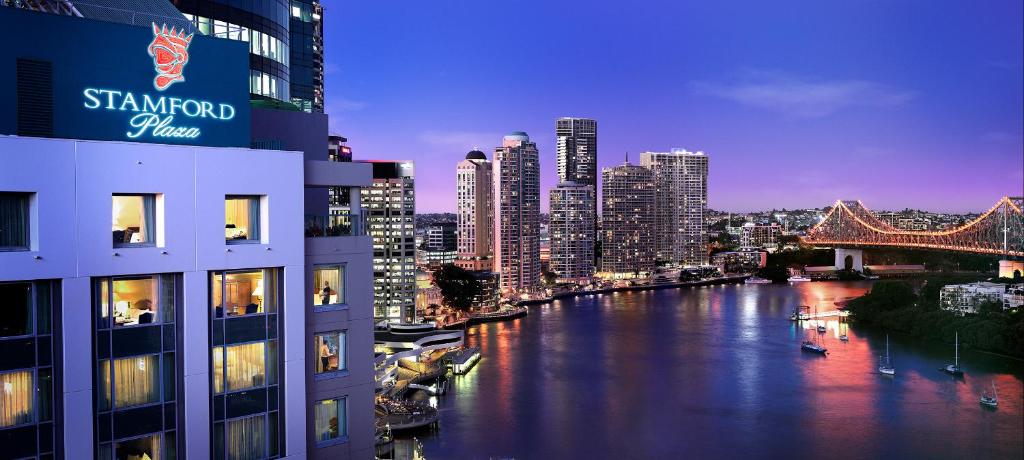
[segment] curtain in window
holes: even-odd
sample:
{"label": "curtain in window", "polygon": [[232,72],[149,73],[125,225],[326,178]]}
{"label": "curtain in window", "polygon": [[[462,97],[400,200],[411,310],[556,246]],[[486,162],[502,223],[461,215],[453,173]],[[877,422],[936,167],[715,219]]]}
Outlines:
{"label": "curtain in window", "polygon": [[341,283],[341,268],[336,266],[331,267],[322,267],[314,270],[314,305],[325,305],[343,303],[343,287]]}
{"label": "curtain in window", "polygon": [[155,195],[142,195],[143,203],[143,219],[140,231],[144,236],[144,241],[147,243],[155,243]]}
{"label": "curtain in window", "polygon": [[346,336],[346,332],[339,332],[337,342],[338,370],[347,370],[346,349],[347,343]]}
{"label": "curtain in window", "polygon": [[160,400],[159,384],[160,368],[159,356],[154,355],[118,359],[114,360],[114,408],[121,408],[156,402]]}
{"label": "curtain in window", "polygon": [[251,460],[266,458],[266,447],[267,443],[265,417],[264,415],[250,417],[227,422],[226,445],[226,459],[231,460]]}
{"label": "curtain in window", "polygon": [[15,193],[0,193],[0,247],[28,247],[28,222],[29,214],[27,194]]}
{"label": "curtain in window", "polygon": [[248,225],[249,227],[248,240],[260,240],[260,201],[258,197],[252,197],[248,199]]}
{"label": "curtain in window", "polygon": [[315,422],[316,438],[317,442],[322,442],[337,438],[339,435],[338,426],[339,428],[339,407],[338,400],[324,400],[317,403],[315,407]]}
{"label": "curtain in window", "polygon": [[33,422],[33,408],[35,389],[32,371],[20,371],[11,373],[0,374],[0,428]]}
{"label": "curtain in window", "polygon": [[228,346],[226,355],[227,385],[227,391],[238,390],[266,385],[266,344],[262,342],[248,344]]}

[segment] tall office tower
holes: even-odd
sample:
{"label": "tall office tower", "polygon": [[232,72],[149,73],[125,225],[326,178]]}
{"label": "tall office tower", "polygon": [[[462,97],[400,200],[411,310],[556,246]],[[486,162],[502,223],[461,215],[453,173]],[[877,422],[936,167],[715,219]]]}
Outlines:
{"label": "tall office tower", "polygon": [[595,225],[596,217],[594,213],[596,199],[593,186],[572,182],[563,182],[549,191],[550,207],[548,231],[550,236],[550,254],[549,271],[555,272],[557,282],[589,283],[594,272]]}
{"label": "tall office tower", "polygon": [[459,259],[456,264],[469,270],[491,270],[493,266],[494,238],[494,210],[492,164],[480,150],[471,150],[457,166],[457,221],[458,229],[457,246]]}
{"label": "tall office tower", "polygon": [[688,267],[705,265],[709,264],[707,245],[707,230],[706,225],[708,156],[701,152],[690,152],[683,149],[672,149],[669,153],[655,152],[641,152],[640,164],[650,169],[654,174],[657,198],[656,203],[656,255],[659,260]]}
{"label": "tall office tower", "polygon": [[426,236],[424,246],[427,249],[433,251],[454,251],[456,248],[456,232],[457,224],[450,222],[439,222],[426,228],[425,232]]}
{"label": "tall office tower", "polygon": [[371,187],[362,189],[362,207],[368,212],[366,217],[368,233],[373,239],[374,248],[373,263],[374,268],[375,320],[406,323],[415,322],[415,203],[413,162],[408,161],[370,161],[373,167],[373,183]]}
{"label": "tall office tower", "polygon": [[291,102],[290,91],[290,65],[291,55],[289,50],[290,34],[290,6],[288,0],[240,1],[230,0],[169,0],[193,25],[198,33],[226,39],[248,42],[250,62],[249,83],[250,98],[257,100]]}
{"label": "tall office tower", "polygon": [[539,155],[536,146],[525,132],[513,132],[503,138],[502,146],[495,149],[494,166],[494,185],[495,217],[494,221],[495,255],[494,267],[500,276],[501,291],[504,296],[530,294],[539,290],[541,276],[539,237],[540,212]]}
{"label": "tall office tower", "polygon": [[323,36],[323,9],[319,0],[290,0],[290,25],[289,29],[290,41],[289,46],[290,94],[291,101],[304,112],[324,112],[324,59]]}
{"label": "tall office tower", "polygon": [[602,178],[602,235],[603,249],[601,271],[614,276],[624,276],[639,275],[651,272],[654,267],[655,259],[654,206],[655,196],[654,175],[650,169],[625,162],[623,165],[603,169]]}

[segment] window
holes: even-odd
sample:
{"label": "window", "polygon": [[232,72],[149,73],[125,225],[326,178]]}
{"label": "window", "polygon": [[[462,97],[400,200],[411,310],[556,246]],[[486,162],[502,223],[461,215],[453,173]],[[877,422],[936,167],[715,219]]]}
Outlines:
{"label": "window", "polygon": [[[169,449],[168,455],[164,456],[161,451],[161,435],[153,435],[137,438],[117,441],[114,446],[116,460],[143,460],[147,459],[156,460],[163,460],[167,458],[173,459],[173,450]],[[102,458],[111,458],[103,452],[100,456]]]}
{"label": "window", "polygon": [[230,317],[265,313],[276,311],[276,303],[277,279],[275,270],[260,270],[256,271],[217,273],[213,275],[212,286],[212,293],[215,318]]}
{"label": "window", "polygon": [[[228,345],[226,349],[218,346],[213,348],[213,377],[214,393],[228,392],[276,384],[277,354],[275,341]],[[224,387],[226,382],[226,391]]]}
{"label": "window", "polygon": [[153,275],[144,277],[105,279],[100,280],[99,323],[102,328],[110,327],[109,321],[112,309],[113,327],[120,327],[156,324],[173,319],[173,311],[166,312],[162,315],[161,308],[173,310],[174,296],[174,281],[170,275]]}
{"label": "window", "polygon": [[100,410],[109,410],[113,401],[113,407],[117,409],[153,403],[161,400],[161,389],[160,385],[161,365],[159,355],[151,355],[122,358],[113,360],[113,370],[109,360],[100,360],[99,370],[101,379]]}
{"label": "window", "polygon": [[317,306],[343,304],[345,302],[344,291],[344,266],[332,265],[330,266],[319,266],[314,268],[313,284],[314,290],[314,296],[313,305]]}
{"label": "window", "polygon": [[29,209],[30,193],[0,192],[0,251],[9,250],[29,250],[29,222],[30,218]]}
{"label": "window", "polygon": [[314,349],[316,350],[318,358],[316,365],[316,373],[320,373],[333,372],[347,369],[346,340],[346,331],[338,331],[319,334],[315,335],[314,340]]}
{"label": "window", "polygon": [[225,235],[227,243],[260,241],[260,196],[228,196],[225,201]]}
{"label": "window", "polygon": [[33,321],[31,283],[8,283],[0,285],[0,300],[3,304],[2,312],[0,312],[0,337],[11,337],[28,335],[32,333],[32,325]]}
{"label": "window", "polygon": [[267,416],[263,415],[249,417],[227,421],[227,429],[225,450],[229,459],[256,459],[267,458],[268,431],[266,422]]}
{"label": "window", "polygon": [[316,442],[319,444],[343,438],[347,436],[347,417],[346,398],[333,399],[318,401],[315,407],[315,424]]}
{"label": "window", "polygon": [[32,371],[18,371],[7,373],[0,373],[0,428],[14,426],[34,422],[34,401],[35,385]]}
{"label": "window", "polygon": [[114,247],[119,247],[135,245],[153,245],[156,240],[155,204],[157,196],[152,194],[137,195],[115,194],[112,198],[112,231]]}

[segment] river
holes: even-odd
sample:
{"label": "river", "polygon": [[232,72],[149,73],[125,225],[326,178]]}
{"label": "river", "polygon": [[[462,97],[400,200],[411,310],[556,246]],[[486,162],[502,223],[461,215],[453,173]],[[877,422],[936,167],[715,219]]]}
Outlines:
{"label": "river", "polygon": [[[467,330],[467,344],[482,348],[483,358],[467,375],[454,377],[451,392],[436,401],[442,415],[436,429],[398,436],[419,438],[426,459],[501,458],[782,458],[1021,458],[1024,453],[1024,418],[1022,412],[1024,362],[979,352],[961,351],[965,377],[956,380],[938,370],[953,358],[953,347],[892,336],[889,341],[897,374],[891,378],[876,373],[878,355],[885,354],[885,335],[850,327],[833,317],[825,320],[829,332],[819,335],[808,322],[794,323],[787,318],[796,305],[806,304],[824,311],[834,310],[834,302],[863,294],[871,285],[867,282],[815,282],[790,285],[734,285],[605,294],[566,299],[531,308],[529,316],[515,321],[474,326]],[[799,344],[804,338],[816,336],[831,351],[827,358],[800,351]],[[981,407],[977,399],[995,382],[1000,404],[996,411]],[[839,341],[840,329],[848,331],[849,342]]]}

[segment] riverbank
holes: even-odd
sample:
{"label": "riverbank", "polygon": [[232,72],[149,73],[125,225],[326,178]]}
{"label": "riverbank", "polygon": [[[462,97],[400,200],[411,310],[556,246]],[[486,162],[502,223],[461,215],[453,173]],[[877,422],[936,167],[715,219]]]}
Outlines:
{"label": "riverbank", "polygon": [[696,281],[681,281],[665,283],[605,288],[558,293],[547,297],[527,300],[522,300],[515,303],[516,306],[524,306],[545,304],[560,299],[617,292],[657,290],[712,285],[740,283],[751,275],[734,275]]}

